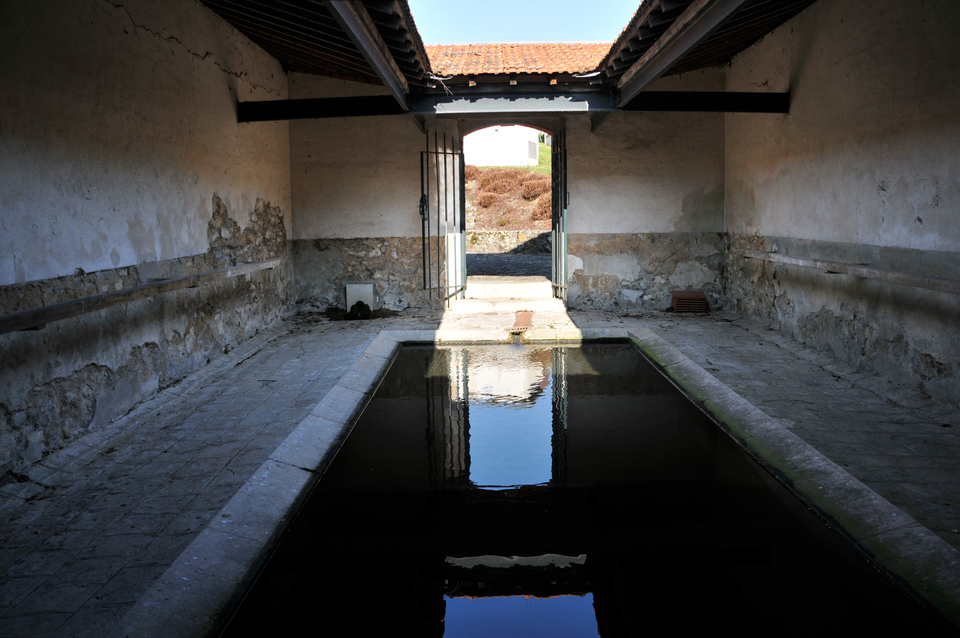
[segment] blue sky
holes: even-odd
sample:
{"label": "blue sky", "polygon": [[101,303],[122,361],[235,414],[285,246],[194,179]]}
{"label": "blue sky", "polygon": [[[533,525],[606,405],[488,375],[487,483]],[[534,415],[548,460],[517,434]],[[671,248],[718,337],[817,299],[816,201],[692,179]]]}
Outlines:
{"label": "blue sky", "polygon": [[639,0],[408,0],[418,30],[425,44],[483,43],[502,42],[613,42],[626,25],[639,5]]}

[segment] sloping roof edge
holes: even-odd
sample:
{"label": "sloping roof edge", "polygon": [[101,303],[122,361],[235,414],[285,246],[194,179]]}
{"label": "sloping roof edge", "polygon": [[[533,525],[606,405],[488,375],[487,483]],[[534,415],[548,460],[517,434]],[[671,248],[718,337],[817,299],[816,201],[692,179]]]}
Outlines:
{"label": "sloping roof edge", "polygon": [[583,73],[595,70],[603,54],[608,48],[608,43],[475,43],[471,44],[453,44],[431,45],[426,47],[433,68],[438,75],[526,74],[554,74]]}

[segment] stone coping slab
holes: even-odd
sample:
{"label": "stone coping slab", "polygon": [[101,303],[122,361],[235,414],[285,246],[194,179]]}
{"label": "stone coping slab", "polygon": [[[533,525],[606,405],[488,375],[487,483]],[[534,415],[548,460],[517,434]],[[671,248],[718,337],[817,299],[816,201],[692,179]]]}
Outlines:
{"label": "stone coping slab", "polygon": [[431,330],[411,330],[380,333],[321,400],[240,489],[122,620],[113,636],[173,638],[215,635],[222,630],[247,586],[256,575],[287,525],[334,456],[389,367],[402,343],[434,343],[437,335]]}
{"label": "stone coping slab", "polygon": [[705,411],[749,453],[856,547],[886,572],[896,584],[950,624],[955,631],[960,629],[960,552],[902,510],[892,504],[786,428],[711,375],[649,329],[620,332],[634,343],[646,356],[663,369],[670,379]]}
{"label": "stone coping slab", "polygon": [[[128,613],[113,635],[127,637],[190,637],[216,635],[225,625],[228,615],[268,557],[273,546],[340,447],[404,343],[511,343],[514,338],[500,330],[412,330],[382,331],[327,394]],[[537,345],[611,339],[629,340],[756,459],[890,575],[899,586],[928,604],[956,629],[960,627],[960,553],[721,382],[649,329],[590,328],[529,330],[521,341]]]}

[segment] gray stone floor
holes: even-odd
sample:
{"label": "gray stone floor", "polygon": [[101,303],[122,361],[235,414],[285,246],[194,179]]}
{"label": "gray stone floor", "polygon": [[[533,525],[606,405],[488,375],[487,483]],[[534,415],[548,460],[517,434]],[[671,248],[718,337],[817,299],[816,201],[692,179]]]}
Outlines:
{"label": "gray stone floor", "polygon": [[469,253],[466,255],[467,261],[467,275],[506,276],[538,276],[551,277],[551,254],[520,254],[498,253]]}
{"label": "gray stone floor", "polygon": [[[337,380],[382,329],[433,329],[439,325],[440,313],[404,313],[398,318],[367,322],[287,321],[256,337],[178,385],[164,391],[113,424],[78,440],[27,470],[28,481],[3,485],[0,495],[0,636],[98,636],[107,634]],[[579,327],[647,326],[723,382],[959,549],[960,411],[847,366],[757,324],[723,315],[694,316],[653,313],[638,317],[623,317],[610,313],[571,311],[570,316]]]}

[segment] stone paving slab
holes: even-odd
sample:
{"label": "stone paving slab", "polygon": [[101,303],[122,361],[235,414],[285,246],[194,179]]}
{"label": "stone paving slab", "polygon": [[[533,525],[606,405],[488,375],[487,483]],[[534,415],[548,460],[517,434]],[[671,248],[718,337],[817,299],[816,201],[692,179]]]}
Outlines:
{"label": "stone paving slab", "polygon": [[[404,313],[398,318],[365,322],[292,319],[257,336],[203,370],[137,407],[129,415],[77,441],[24,472],[31,479],[0,488],[0,636],[125,635],[121,623],[175,568],[187,547],[208,548],[197,559],[213,561],[234,542],[236,552],[220,561],[244,570],[262,535],[253,542],[248,534],[214,533],[220,515],[269,461],[300,477],[328,449],[295,429],[300,426],[333,438],[351,414],[364,381],[389,359],[395,340],[422,342],[471,340],[510,342],[514,316],[441,317],[430,313]],[[714,377],[956,547],[960,545],[957,499],[960,473],[960,416],[956,406],[934,403],[914,389],[900,387],[847,366],[757,324],[727,316],[686,316],[658,313],[629,318],[610,313],[534,313],[528,338],[558,341],[617,336],[625,329],[650,329]],[[221,594],[240,581],[215,579],[205,584]],[[336,386],[368,348],[366,362],[350,372],[344,386]],[[184,630],[196,629],[195,618],[184,615]],[[383,329],[399,331],[390,339],[377,338]],[[151,599],[162,607],[162,596]]]}
{"label": "stone paving slab", "polygon": [[161,578],[277,449],[323,399],[384,327],[437,327],[439,315],[409,313],[401,318],[363,322],[331,322],[315,318],[289,320],[255,337],[192,376],[138,406],[126,416],[74,442],[24,471],[29,481],[0,486],[0,637],[109,635],[142,596]]}

